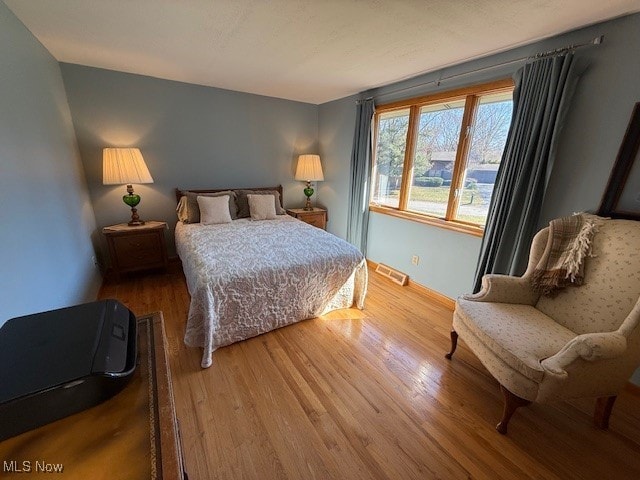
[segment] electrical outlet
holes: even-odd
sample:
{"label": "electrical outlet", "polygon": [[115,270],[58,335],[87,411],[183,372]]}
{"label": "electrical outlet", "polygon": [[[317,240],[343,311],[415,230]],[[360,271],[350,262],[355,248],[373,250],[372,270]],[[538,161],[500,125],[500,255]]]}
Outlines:
{"label": "electrical outlet", "polygon": [[418,255],[414,255],[413,257],[412,255],[411,263],[414,265],[418,265],[420,260],[419,256]]}

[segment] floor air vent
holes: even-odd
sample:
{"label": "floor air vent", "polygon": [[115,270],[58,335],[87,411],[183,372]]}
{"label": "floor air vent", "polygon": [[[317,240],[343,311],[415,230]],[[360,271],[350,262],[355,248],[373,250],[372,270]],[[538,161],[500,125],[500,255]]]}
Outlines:
{"label": "floor air vent", "polygon": [[407,285],[408,281],[408,275],[405,274],[383,264],[378,264],[375,270],[377,274],[378,273],[390,279],[396,283],[402,286]]}

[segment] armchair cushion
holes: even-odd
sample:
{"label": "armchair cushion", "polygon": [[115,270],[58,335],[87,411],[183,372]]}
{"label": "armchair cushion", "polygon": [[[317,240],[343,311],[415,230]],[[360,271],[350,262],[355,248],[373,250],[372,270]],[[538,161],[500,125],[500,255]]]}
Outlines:
{"label": "armchair cushion", "polygon": [[[501,303],[476,302],[461,298],[457,300],[454,318],[454,328],[458,331],[468,330],[472,333],[492,351],[506,363],[526,377],[540,383],[544,375],[544,369],[541,364],[543,360],[556,354],[570,341],[578,335],[564,327],[532,306]],[[462,322],[462,326],[456,324]]]}

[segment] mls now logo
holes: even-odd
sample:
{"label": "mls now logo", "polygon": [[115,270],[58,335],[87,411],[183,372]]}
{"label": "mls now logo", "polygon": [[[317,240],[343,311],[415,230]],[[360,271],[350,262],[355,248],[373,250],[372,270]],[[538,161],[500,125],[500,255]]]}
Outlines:
{"label": "mls now logo", "polygon": [[31,472],[46,473],[63,473],[64,468],[63,464],[57,463],[59,464],[48,463],[42,460],[38,460],[33,462],[27,460],[20,462],[14,460],[9,461],[3,461],[3,467],[2,471],[6,473],[27,473]]}

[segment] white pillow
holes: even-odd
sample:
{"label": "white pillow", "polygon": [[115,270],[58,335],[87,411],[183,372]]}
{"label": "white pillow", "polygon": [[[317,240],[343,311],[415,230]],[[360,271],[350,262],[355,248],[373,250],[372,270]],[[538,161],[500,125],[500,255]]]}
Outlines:
{"label": "white pillow", "polygon": [[217,196],[219,197],[198,196],[197,200],[201,218],[200,222],[206,225],[230,223],[232,221],[229,209],[229,195]]}
{"label": "white pillow", "polygon": [[247,194],[248,201],[251,220],[265,220],[276,219],[275,200],[274,195],[257,195]]}

